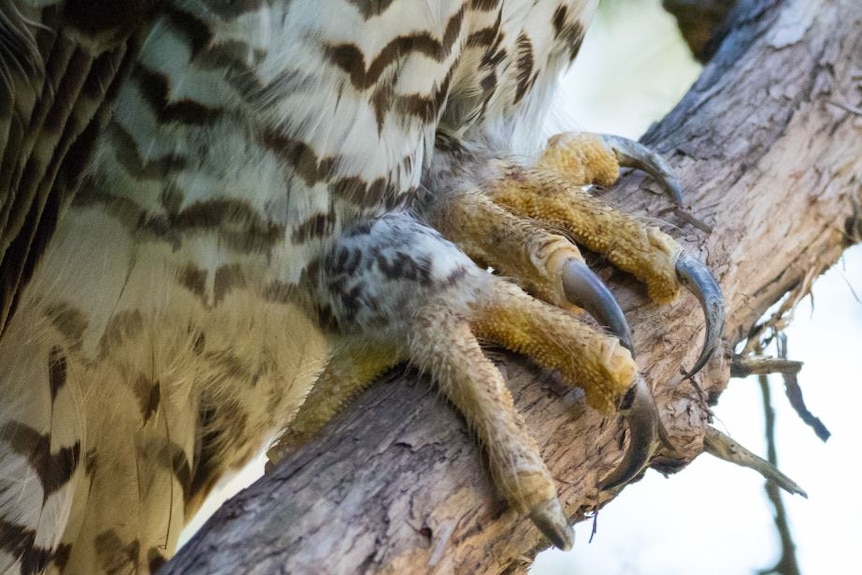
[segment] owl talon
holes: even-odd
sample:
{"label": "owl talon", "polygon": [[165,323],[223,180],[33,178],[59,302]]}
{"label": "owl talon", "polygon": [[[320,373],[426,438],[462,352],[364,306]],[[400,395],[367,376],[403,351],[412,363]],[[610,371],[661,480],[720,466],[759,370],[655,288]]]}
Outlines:
{"label": "owl talon", "polygon": [[582,261],[575,259],[571,259],[564,265],[562,275],[563,290],[568,300],[575,305],[582,307],[600,323],[608,328],[620,341],[622,345],[634,355],[631,332],[623,313],[616,300],[608,289],[595,273]]}
{"label": "owl talon", "polygon": [[688,378],[694,375],[703,367],[720,344],[720,340],[724,325],[725,314],[722,295],[718,285],[704,264],[682,252],[676,262],[675,269],[680,283],[700,301],[706,321],[706,330],[702,350],[692,369],[685,374]]}
{"label": "owl talon", "polygon": [[614,153],[620,166],[634,168],[647,173],[656,180],[677,205],[682,205],[683,201],[680,184],[664,158],[639,142],[618,136],[602,134],[601,139]]}
{"label": "owl talon", "polygon": [[629,431],[629,446],[619,466],[606,478],[599,485],[599,489],[604,491],[618,487],[627,483],[639,474],[646,466],[659,444],[659,430],[660,420],[651,394],[643,378],[638,376],[635,384],[631,387],[622,400],[619,411],[626,420]]}
{"label": "owl talon", "polygon": [[535,506],[531,511],[529,515],[536,526],[549,541],[556,547],[562,550],[567,551],[572,548],[574,540],[574,532],[568,520],[558,499],[554,498]]}

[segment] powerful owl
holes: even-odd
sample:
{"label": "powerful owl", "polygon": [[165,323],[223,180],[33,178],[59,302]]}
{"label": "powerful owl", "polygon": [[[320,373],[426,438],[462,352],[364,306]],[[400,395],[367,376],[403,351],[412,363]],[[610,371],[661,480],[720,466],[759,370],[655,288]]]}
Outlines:
{"label": "powerful owl", "polygon": [[0,465],[0,572],[152,572],[173,552],[182,526],[221,476],[240,467],[277,435],[283,452],[314,434],[350,398],[389,367],[406,361],[426,373],[463,416],[487,452],[491,474],[499,491],[558,547],[571,546],[571,531],[551,477],[499,374],[478,343],[488,341],[525,355],[585,392],[590,407],[627,418],[632,441],[622,466],[601,483],[605,489],[626,482],[646,466],[662,433],[647,384],[638,373],[625,320],[609,291],[587,266],[576,243],[644,281],[654,302],[669,302],[683,286],[700,298],[707,316],[706,342],[693,372],[702,367],[719,340],[723,317],[720,292],[707,270],[661,231],[603,205],[586,187],[613,185],[621,165],[648,170],[678,200],[678,187],[661,158],[636,143],[610,136],[570,133],[535,141],[558,75],[574,59],[597,0],[0,0]]}

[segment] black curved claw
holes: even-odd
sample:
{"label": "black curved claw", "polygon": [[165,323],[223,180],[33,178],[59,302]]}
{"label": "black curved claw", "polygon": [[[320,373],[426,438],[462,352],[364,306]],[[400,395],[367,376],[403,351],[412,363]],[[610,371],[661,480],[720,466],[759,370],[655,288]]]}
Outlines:
{"label": "black curved claw", "polygon": [[626,484],[643,470],[659,446],[659,438],[660,420],[651,394],[643,378],[638,376],[637,380],[624,397],[620,408],[620,412],[626,420],[629,431],[629,446],[620,465],[606,478],[599,485],[600,490],[608,490]]}
{"label": "black curved claw", "polygon": [[601,324],[609,328],[612,333],[618,337],[622,345],[634,355],[631,332],[623,313],[614,297],[598,276],[583,262],[572,258],[564,265],[562,277],[563,290],[568,300],[572,303],[584,308]]}
{"label": "black curved claw", "polygon": [[725,319],[723,299],[719,286],[705,265],[685,253],[681,253],[675,267],[678,279],[683,286],[697,297],[701,304],[706,322],[706,330],[703,347],[700,355],[692,368],[685,376],[690,377],[697,373],[706,363],[712,354],[719,346]]}
{"label": "black curved claw", "polygon": [[683,199],[679,182],[664,158],[642,144],[638,142],[617,136],[604,134],[600,136],[604,142],[615,154],[620,166],[638,169],[651,175],[671,197],[678,206],[682,205]]}

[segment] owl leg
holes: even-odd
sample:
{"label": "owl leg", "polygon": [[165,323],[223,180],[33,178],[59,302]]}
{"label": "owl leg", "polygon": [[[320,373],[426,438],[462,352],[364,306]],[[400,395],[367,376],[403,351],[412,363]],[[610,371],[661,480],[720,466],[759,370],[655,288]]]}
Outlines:
{"label": "owl leg", "polygon": [[[338,344],[318,383],[303,405],[280,444],[288,450],[315,432],[351,397],[387,367],[404,360],[428,374],[461,413],[487,452],[495,483],[515,509],[530,516],[543,533],[558,547],[569,548],[573,534],[556,495],[556,486],[498,370],[484,354],[478,340],[492,341],[524,354],[543,367],[556,370],[567,383],[584,388],[588,403],[607,414],[619,411],[628,417],[635,444],[654,445],[657,418],[648,392],[630,352],[616,338],[580,320],[576,315],[530,296],[519,287],[478,267],[462,250],[422,222],[405,213],[391,213],[346,231],[313,268],[310,277],[321,323],[332,326]],[[650,453],[637,452],[634,463],[624,464],[627,469],[641,470]]]}

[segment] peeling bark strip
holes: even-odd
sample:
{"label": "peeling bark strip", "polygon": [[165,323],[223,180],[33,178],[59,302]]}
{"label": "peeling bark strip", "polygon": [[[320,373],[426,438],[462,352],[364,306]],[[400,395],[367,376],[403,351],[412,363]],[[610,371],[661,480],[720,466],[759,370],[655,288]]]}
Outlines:
{"label": "peeling bark strip", "polygon": [[[683,183],[691,214],[713,227],[709,237],[671,212],[665,198],[635,191],[645,181],[637,175],[607,197],[634,214],[668,221],[670,233],[712,268],[724,291],[729,312],[725,337],[728,350],[745,336],[766,308],[812,273],[830,266],[854,239],[846,230],[859,230],[857,206],[862,204],[862,138],[859,115],[858,56],[862,51],[862,13],[857,0],[825,2],[757,0],[731,27],[733,31],[684,101],[644,138],[671,161]],[[187,574],[223,572],[406,573],[497,573],[525,571],[524,559],[545,544],[529,520],[511,512],[493,490],[479,451],[461,421],[425,383],[409,372],[365,392],[350,409],[269,476],[227,504],[162,572]],[[695,298],[683,297],[672,306],[658,308],[648,303],[642,287],[631,288],[615,280],[612,285],[633,329],[639,360],[677,453],[655,462],[666,470],[681,468],[700,453],[709,410],[703,398],[720,394],[729,380],[728,358],[715,358],[694,386],[680,380],[680,364],[689,365],[698,351],[702,321]],[[619,420],[605,420],[584,405],[581,394],[569,393],[518,358],[506,357],[500,365],[558,483],[561,498],[576,519],[608,498],[597,499],[596,484],[622,458],[623,436]]]}

